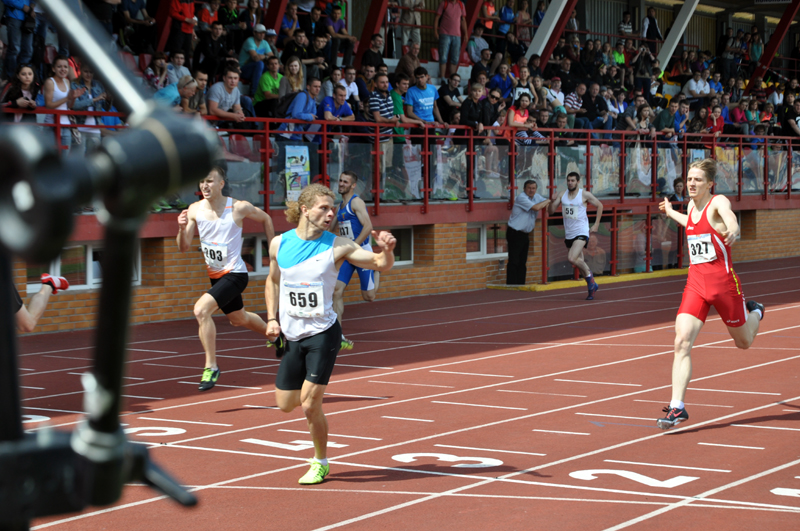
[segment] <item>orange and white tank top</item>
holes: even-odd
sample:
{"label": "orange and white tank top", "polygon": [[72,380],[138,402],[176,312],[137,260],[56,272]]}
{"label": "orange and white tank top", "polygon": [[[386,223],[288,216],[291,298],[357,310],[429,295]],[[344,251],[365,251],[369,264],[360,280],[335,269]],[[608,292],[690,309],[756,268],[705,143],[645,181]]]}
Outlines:
{"label": "orange and white tank top", "polygon": [[241,257],[242,239],[242,228],[235,223],[233,217],[233,199],[229,197],[222,215],[218,220],[212,221],[205,219],[202,210],[198,215],[196,220],[201,242],[202,251],[205,259],[210,278],[220,278],[228,273],[247,273],[246,265]]}

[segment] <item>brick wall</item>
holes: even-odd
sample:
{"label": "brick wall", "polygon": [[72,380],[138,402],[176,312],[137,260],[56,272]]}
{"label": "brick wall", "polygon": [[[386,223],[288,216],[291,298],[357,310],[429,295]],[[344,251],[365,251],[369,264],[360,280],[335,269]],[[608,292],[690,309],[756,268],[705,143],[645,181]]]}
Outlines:
{"label": "brick wall", "polygon": [[741,212],[741,239],[732,246],[733,262],[739,262],[800,256],[800,239],[798,239],[798,229],[800,225],[800,210],[751,210]]}

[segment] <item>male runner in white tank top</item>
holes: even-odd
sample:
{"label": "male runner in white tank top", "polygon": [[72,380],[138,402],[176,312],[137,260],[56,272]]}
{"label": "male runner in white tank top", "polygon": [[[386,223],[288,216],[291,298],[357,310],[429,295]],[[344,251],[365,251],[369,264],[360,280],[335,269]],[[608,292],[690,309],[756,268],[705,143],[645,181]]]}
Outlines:
{"label": "male runner in white tank top", "polygon": [[[591,193],[578,186],[580,175],[576,172],[570,172],[567,176],[567,190],[562,194],[557,192],[554,200],[549,207],[549,213],[553,215],[560,204],[562,206],[565,234],[565,244],[569,250],[568,259],[571,265],[578,268],[586,281],[588,289],[588,295],[587,300],[592,300],[598,286],[593,277],[591,270],[583,259],[583,250],[588,241],[590,233],[596,233],[599,228],[603,210],[603,204]],[[587,203],[596,207],[597,213],[594,224],[590,228],[586,211]]]}
{"label": "male runner in white tank top", "polygon": [[286,339],[286,346],[277,375],[275,396],[278,407],[287,414],[301,405],[306,416],[315,451],[309,471],[299,480],[300,484],[320,484],[329,472],[327,457],[328,425],[322,409],[323,396],[341,346],[341,328],[333,308],[333,295],[339,270],[345,260],[356,267],[381,271],[388,271],[393,265],[396,240],[389,232],[372,232],[379,253],[367,251],[352,240],[328,232],[335,216],[334,195],[329,188],[313,183],[302,190],[297,202],[288,203],[286,213],[288,222],[298,224],[297,228],[274,238],[270,246],[270,272],[264,289],[268,315],[267,336],[275,341],[281,333]]}
{"label": "male runner in white tank top", "polygon": [[182,211],[178,218],[179,230],[177,237],[177,245],[182,252],[190,251],[196,225],[198,230],[212,288],[197,301],[194,307],[194,314],[199,324],[199,336],[206,355],[205,366],[199,387],[200,392],[213,388],[220,374],[216,358],[216,329],[212,316],[217,309],[222,309],[232,325],[245,327],[266,336],[267,325],[258,315],[245,311],[241,295],[247,285],[248,275],[246,266],[241,257],[243,220],[248,218],[262,225],[268,242],[274,238],[274,230],[270,215],[246,201],[238,201],[222,195],[225,175],[221,168],[215,168],[199,183],[203,199],[190,205],[187,210]]}

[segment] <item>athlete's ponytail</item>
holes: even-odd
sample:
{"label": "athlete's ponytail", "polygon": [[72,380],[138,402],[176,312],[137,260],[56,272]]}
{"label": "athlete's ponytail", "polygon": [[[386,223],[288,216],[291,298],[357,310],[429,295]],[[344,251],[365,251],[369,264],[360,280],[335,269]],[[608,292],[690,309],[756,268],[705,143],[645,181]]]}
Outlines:
{"label": "athlete's ponytail", "polygon": [[317,201],[317,197],[327,196],[334,200],[336,195],[328,188],[319,184],[312,184],[305,187],[301,192],[297,201],[287,202],[287,207],[285,214],[287,221],[293,224],[298,224],[301,217],[301,206],[306,206],[307,209],[311,209]]}

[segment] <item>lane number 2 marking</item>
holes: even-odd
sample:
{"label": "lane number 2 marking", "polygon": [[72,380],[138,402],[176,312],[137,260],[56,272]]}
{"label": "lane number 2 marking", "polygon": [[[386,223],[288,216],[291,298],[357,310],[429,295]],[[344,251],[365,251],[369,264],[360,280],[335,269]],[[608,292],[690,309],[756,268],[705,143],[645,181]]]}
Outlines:
{"label": "lane number 2 marking", "polygon": [[636,482],[650,487],[665,488],[673,488],[699,479],[698,477],[684,476],[676,476],[667,480],[659,480],[634,472],[624,470],[602,469],[596,469],[594,470],[588,470],[576,471],[569,474],[572,478],[584,480],[592,480],[597,479],[597,475],[604,474],[613,475],[617,475]]}

